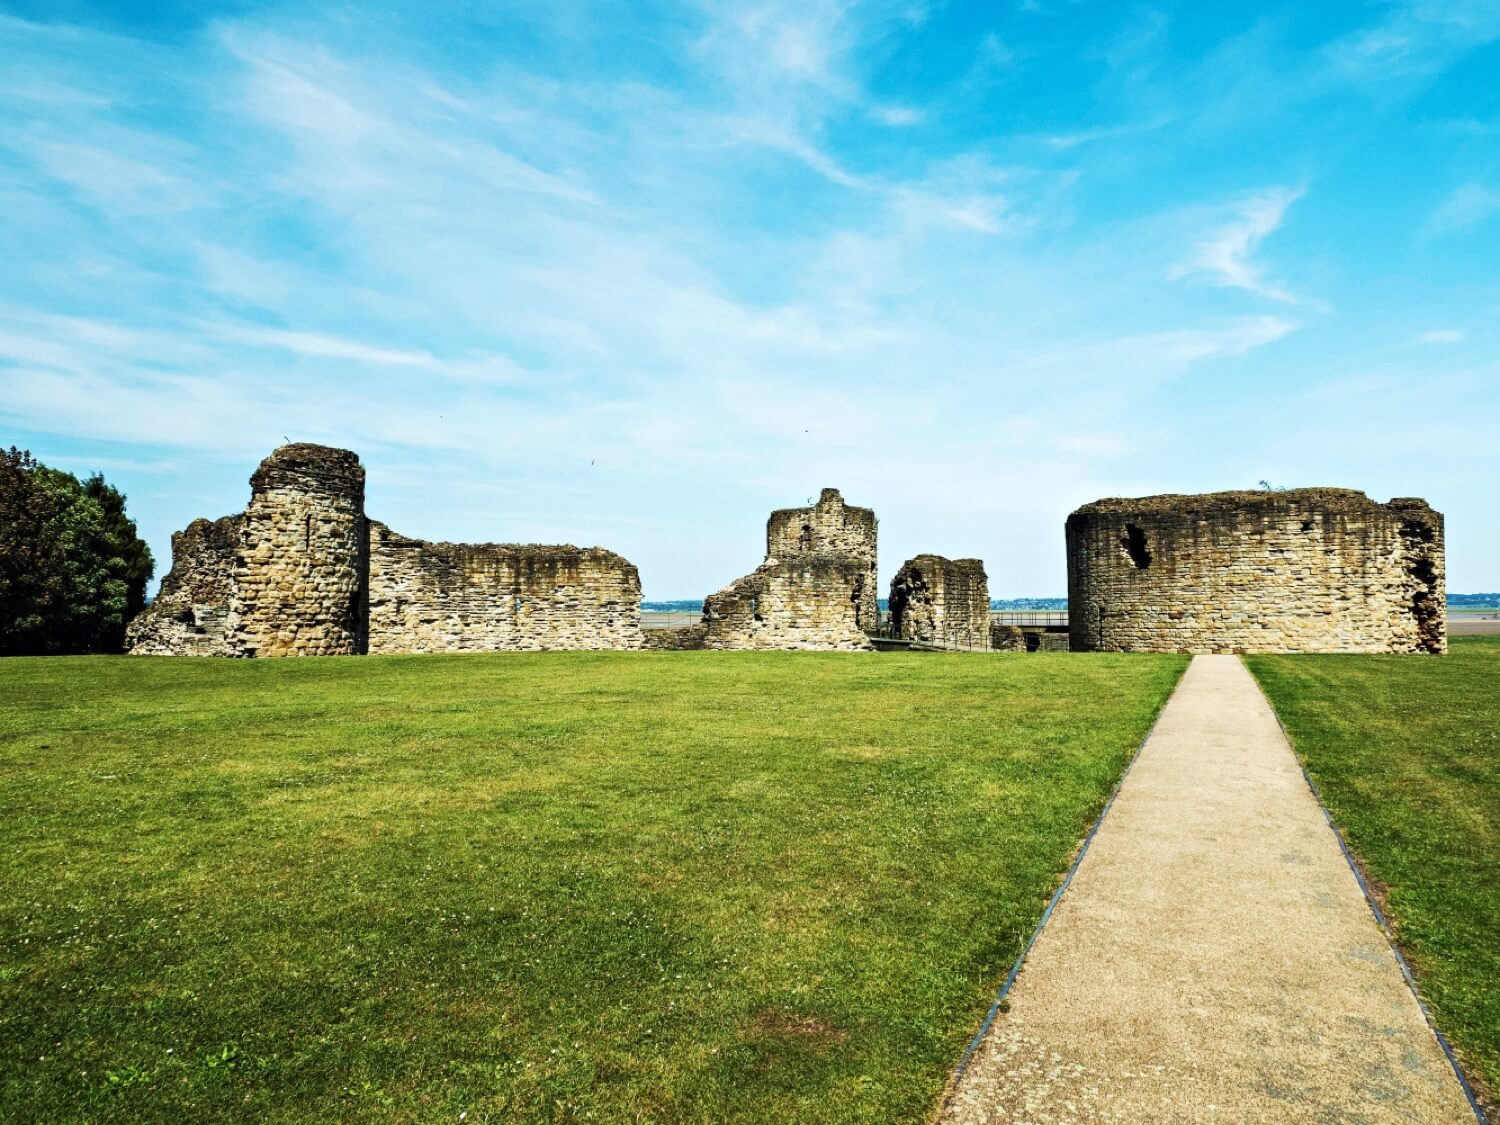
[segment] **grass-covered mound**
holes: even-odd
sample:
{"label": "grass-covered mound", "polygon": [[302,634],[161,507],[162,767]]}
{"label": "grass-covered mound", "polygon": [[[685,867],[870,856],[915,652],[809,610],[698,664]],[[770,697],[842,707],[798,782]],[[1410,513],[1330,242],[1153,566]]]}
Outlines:
{"label": "grass-covered mound", "polygon": [[1500,1088],[1500,638],[1454,638],[1445,657],[1348,656],[1252,657],[1248,661],[1289,731],[1295,747],[1354,851],[1375,881],[1439,1025],[1456,1046],[1471,1073],[1485,1084],[1493,1107]]}
{"label": "grass-covered mound", "polygon": [[923,1119],[1070,856],[1185,664],[1177,657],[716,654],[693,653],[324,659],[258,662],[123,657],[0,662],[0,1118],[391,1120],[831,1121]]}

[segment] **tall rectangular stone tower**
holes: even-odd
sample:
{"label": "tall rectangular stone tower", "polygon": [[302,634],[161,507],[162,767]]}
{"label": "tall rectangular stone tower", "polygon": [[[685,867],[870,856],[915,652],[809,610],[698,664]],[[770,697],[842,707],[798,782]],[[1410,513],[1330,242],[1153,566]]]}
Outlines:
{"label": "tall rectangular stone tower", "polygon": [[877,521],[872,509],[846,505],[838,488],[824,488],[817,503],[809,507],[773,511],[767,523],[767,561],[788,561],[815,556],[840,556],[859,560],[865,575],[854,592],[857,625],[866,632],[872,633],[878,630]]}

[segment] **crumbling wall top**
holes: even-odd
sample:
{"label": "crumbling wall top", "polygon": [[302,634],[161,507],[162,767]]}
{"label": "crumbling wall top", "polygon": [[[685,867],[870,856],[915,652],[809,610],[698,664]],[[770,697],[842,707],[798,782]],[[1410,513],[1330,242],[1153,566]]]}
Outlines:
{"label": "crumbling wall top", "polygon": [[903,566],[903,571],[909,568],[922,569],[931,569],[939,567],[955,572],[959,571],[978,572],[979,577],[985,577],[983,560],[974,558],[951,559],[931,553],[924,553],[912,557]]}
{"label": "crumbling wall top", "polygon": [[845,502],[839,489],[831,487],[821,489],[819,500],[814,504],[802,507],[778,509],[772,511],[769,522],[778,523],[819,511],[841,509],[846,520],[852,522],[874,522],[875,515],[873,509],[850,505]]}
{"label": "crumbling wall top", "polygon": [[569,544],[465,543],[420,540],[395,532],[382,522],[371,520],[370,525],[371,535],[384,545],[396,548],[420,549],[433,554],[479,558],[487,556],[508,561],[554,562],[565,565],[588,561],[600,564],[634,569],[634,565],[617,553],[599,546],[581,547]]}
{"label": "crumbling wall top", "polygon": [[[1355,512],[1383,507],[1362,491],[1342,488],[1318,487],[1283,490],[1245,490],[1198,494],[1165,494],[1136,498],[1105,498],[1081,506],[1072,513],[1075,517],[1099,514],[1120,514],[1205,515],[1257,509],[1273,509],[1293,507]],[[1392,501],[1390,506],[1427,506],[1423,500]]]}
{"label": "crumbling wall top", "polygon": [[357,454],[348,450],[308,443],[292,443],[279,447],[261,462],[251,478],[252,488],[257,491],[280,487],[341,494],[363,494],[365,472]]}

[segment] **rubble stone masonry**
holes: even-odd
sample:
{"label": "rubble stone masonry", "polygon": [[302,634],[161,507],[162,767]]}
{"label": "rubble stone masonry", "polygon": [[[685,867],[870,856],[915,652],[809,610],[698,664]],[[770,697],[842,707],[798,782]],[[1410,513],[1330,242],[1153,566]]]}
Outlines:
{"label": "rubble stone masonry", "polygon": [[240,542],[242,516],[234,515],[211,521],[199,518],[172,536],[172,568],[163,580],[157,598],[128,624],[125,641],[127,651],[144,655],[228,655],[226,626],[233,589],[235,564]]}
{"label": "rubble stone masonry", "polygon": [[836,555],[809,555],[769,562],[704,600],[705,647],[720,649],[792,649],[826,651],[872,651],[873,646],[858,620],[858,601],[868,577],[864,561]]}
{"label": "rubble stone masonry", "polygon": [[174,564],[156,600],[130,624],[126,639],[130,653],[263,657],[373,653],[641,648],[640,585],[636,568],[618,555],[598,547],[429,543],[401,536],[364,516],[364,469],[354,452],[296,443],[273,451],[251,478],[252,495],[247,512],[211,523],[199,519],[174,538]]}
{"label": "rubble stone masonry", "polygon": [[[629,561],[600,547],[434,543],[406,537],[365,516],[365,471],[354,452],[294,443],[275,450],[253,473],[250,504],[244,514],[194,522],[173,537],[173,564],[157,598],[126,629],[132,653],[249,656],[640,648],[870,650],[877,626],[877,522],[873,510],[846,505],[837,489],[825,489],[813,506],[773,511],[767,523],[765,560],[753,571],[706,599],[701,624],[648,637],[641,627],[639,574]],[[1421,499],[1396,499],[1381,505],[1357,491],[1328,488],[1102,500],[1075,510],[1066,525],[1071,648],[1082,651],[1442,653],[1446,650],[1444,519]],[[892,624],[898,637],[955,648],[1016,647],[1015,630],[990,631],[986,577],[981,562],[921,554],[902,567],[891,587]],[[1046,649],[1065,640],[1049,635],[1038,641]]]}
{"label": "rubble stone masonry", "polygon": [[636,567],[617,554],[597,547],[430,543],[398,535],[381,523],[370,524],[369,591],[369,653],[572,649],[634,649],[644,647],[640,619],[640,582]]}
{"label": "rubble stone masonry", "polygon": [[824,488],[816,504],[809,507],[773,511],[767,522],[767,562],[817,556],[855,560],[864,565],[864,580],[854,592],[858,625],[868,633],[878,629],[877,520],[872,509],[846,505],[838,488]]}
{"label": "rubble stone masonry", "polygon": [[986,650],[991,648],[991,636],[987,579],[982,562],[977,559],[952,560],[932,554],[923,554],[906,561],[892,581],[889,600],[892,637],[941,647]]}
{"label": "rubble stone masonry", "polygon": [[1080,508],[1067,519],[1066,531],[1071,648],[1079,651],[1284,652],[1361,652],[1440,653],[1446,651],[1446,628],[1443,518],[1422,500],[1405,498],[1380,505],[1358,491],[1322,488],[1102,500]]}
{"label": "rubble stone masonry", "polygon": [[767,558],[757,569],[704,600],[704,647],[718,649],[793,649],[831,651],[873,651],[867,632],[878,628],[876,557],[876,521],[873,510],[846,506],[838,489],[826,488],[815,506],[774,511],[767,522]]}
{"label": "rubble stone masonry", "polygon": [[354,452],[316,445],[292,444],[281,447],[263,462],[251,479],[252,496],[243,521],[228,624],[230,653],[243,656],[349,655],[364,651],[363,604],[367,548],[364,509],[365,472]]}

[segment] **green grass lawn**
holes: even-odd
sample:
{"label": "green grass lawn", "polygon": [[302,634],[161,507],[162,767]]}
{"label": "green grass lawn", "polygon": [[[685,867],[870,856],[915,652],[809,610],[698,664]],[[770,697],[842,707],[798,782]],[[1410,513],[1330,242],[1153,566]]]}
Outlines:
{"label": "green grass lawn", "polygon": [[852,655],[680,653],[365,658],[250,662],[129,658],[6,660],[0,675],[0,1120],[256,1120],[679,1121],[922,1121],[1074,850],[1185,664],[1181,657]]}
{"label": "green grass lawn", "polygon": [[1500,1085],[1500,638],[1454,638],[1447,657],[1317,656],[1256,656],[1247,659],[1289,731],[1295,747],[1354,851],[1381,888],[1402,944],[1440,1027],[1456,1046],[1470,1073],[1486,1085],[1492,1107]]}

